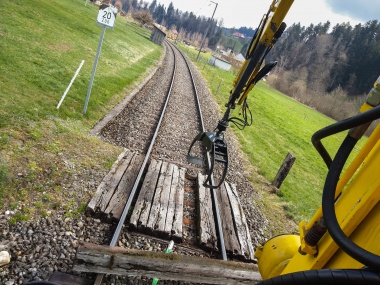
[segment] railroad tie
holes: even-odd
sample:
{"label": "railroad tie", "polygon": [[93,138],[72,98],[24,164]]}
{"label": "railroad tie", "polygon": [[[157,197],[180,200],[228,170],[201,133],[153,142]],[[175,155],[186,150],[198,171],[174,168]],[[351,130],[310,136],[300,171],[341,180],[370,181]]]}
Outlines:
{"label": "railroad tie", "polygon": [[114,220],[118,220],[120,217],[124,206],[129,196],[133,183],[136,178],[139,169],[142,163],[143,157],[139,154],[124,148],[124,151],[120,154],[107,175],[103,178],[91,200],[88,204],[86,210],[87,215],[96,217],[108,222]]}
{"label": "railroad tie", "polygon": [[[236,187],[236,185],[225,181],[220,188],[216,189],[217,197],[219,205],[220,216],[222,221],[223,234],[227,253],[232,257],[244,261],[252,261],[254,258],[254,250],[246,218],[241,205]],[[200,246],[205,248],[212,249],[216,242],[216,237],[213,213],[212,213],[210,189],[204,187],[203,183],[205,179],[204,175],[198,174],[199,205],[198,226],[199,242]]]}
{"label": "railroad tie", "polygon": [[142,232],[156,236],[166,238],[172,238],[178,242],[182,242],[183,205],[184,189],[185,169],[181,168],[174,164],[153,159],[152,160],[145,177],[130,220],[130,228]]}

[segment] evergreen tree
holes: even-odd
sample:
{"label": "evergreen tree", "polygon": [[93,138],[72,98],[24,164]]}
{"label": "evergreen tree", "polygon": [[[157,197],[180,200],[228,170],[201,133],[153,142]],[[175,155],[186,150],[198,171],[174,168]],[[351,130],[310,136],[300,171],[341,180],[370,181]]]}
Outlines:
{"label": "evergreen tree", "polygon": [[162,24],[164,20],[165,16],[165,9],[163,5],[161,4],[159,4],[155,10],[153,14],[154,19],[158,22],[156,23]]}
{"label": "evergreen tree", "polygon": [[136,10],[138,6],[138,1],[136,0],[132,0],[131,5],[134,10]]}
{"label": "evergreen tree", "polygon": [[172,2],[171,1],[167,9],[166,14],[166,22],[169,29],[172,25],[175,25],[175,12],[174,7]]}
{"label": "evergreen tree", "polygon": [[130,1],[128,0],[122,0],[122,10],[126,13],[128,13],[130,9]]}
{"label": "evergreen tree", "polygon": [[221,38],[222,34],[222,28],[218,28],[216,32],[210,39],[208,43],[209,47],[213,49],[215,49],[217,45]]}
{"label": "evergreen tree", "polygon": [[155,0],[153,0],[151,4],[149,6],[149,10],[152,15],[153,15],[157,5],[157,1]]}

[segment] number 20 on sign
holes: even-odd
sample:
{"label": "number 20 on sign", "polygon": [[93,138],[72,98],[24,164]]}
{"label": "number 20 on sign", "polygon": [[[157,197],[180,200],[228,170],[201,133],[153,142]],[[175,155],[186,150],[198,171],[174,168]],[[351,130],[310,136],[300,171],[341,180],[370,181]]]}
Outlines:
{"label": "number 20 on sign", "polygon": [[115,22],[117,13],[117,9],[114,7],[108,5],[104,5],[104,4],[100,6],[99,11],[97,18],[97,23],[108,28],[113,29]]}

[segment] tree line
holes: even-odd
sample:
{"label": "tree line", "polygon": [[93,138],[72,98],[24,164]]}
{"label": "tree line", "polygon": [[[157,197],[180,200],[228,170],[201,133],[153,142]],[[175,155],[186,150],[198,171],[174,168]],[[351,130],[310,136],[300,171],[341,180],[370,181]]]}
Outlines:
{"label": "tree line", "polygon": [[[329,22],[304,27],[299,24],[294,24],[287,29],[269,54],[267,59],[278,61],[277,66],[268,78],[268,83],[280,91],[336,120],[341,120],[356,114],[363,103],[367,94],[380,74],[380,25],[378,21],[374,20],[363,24],[359,24],[353,27],[348,23],[338,24],[331,28]],[[371,127],[367,135],[374,129]]]}
{"label": "tree line", "polygon": [[269,58],[278,61],[279,71],[283,73],[287,71],[291,72],[288,76],[289,85],[296,83],[296,81],[301,79],[304,83],[307,90],[326,92],[331,92],[339,88],[343,89],[349,96],[359,95],[368,92],[374,82],[380,74],[380,24],[376,19],[363,24],[359,24],[353,27],[348,23],[336,24],[330,31],[330,22],[322,23],[305,27],[299,24],[294,24],[288,28],[270,53]]}
{"label": "tree line", "polygon": [[[269,54],[267,59],[278,61],[277,74],[285,75],[286,82],[289,87],[316,92],[326,92],[330,93],[335,90],[340,89],[349,95],[355,96],[368,92],[369,88],[380,74],[380,24],[376,19],[363,24],[359,24],[353,27],[348,23],[336,24],[332,29],[329,21],[316,25],[312,24],[308,27],[302,26],[298,23],[288,27]],[[180,34],[182,38],[190,39],[197,44],[206,36],[206,44],[212,49],[216,48],[226,28],[223,28],[223,19],[218,24],[215,19],[211,20],[210,17],[198,16],[192,12],[183,12],[175,8],[172,2],[166,7],[155,0],[150,3],[142,0],[112,0],[113,4],[117,6],[126,13],[132,13],[143,10],[149,11],[153,18],[158,24],[163,25],[170,29],[176,29]],[[244,27],[237,29],[231,29],[227,31],[238,31],[250,36],[254,33],[253,29]],[[243,54],[247,48],[248,38],[242,50]]]}
{"label": "tree line", "polygon": [[155,22],[168,28],[174,30],[181,34],[182,38],[192,39],[198,42],[207,35],[207,43],[210,48],[215,48],[222,34],[222,22],[218,23],[215,19],[211,20],[210,17],[198,16],[192,12],[183,12],[175,8],[172,2],[166,7],[155,0],[150,3],[140,0],[141,1],[133,0],[112,0],[112,4],[116,6],[125,13],[135,13],[142,10],[147,10],[152,16]]}

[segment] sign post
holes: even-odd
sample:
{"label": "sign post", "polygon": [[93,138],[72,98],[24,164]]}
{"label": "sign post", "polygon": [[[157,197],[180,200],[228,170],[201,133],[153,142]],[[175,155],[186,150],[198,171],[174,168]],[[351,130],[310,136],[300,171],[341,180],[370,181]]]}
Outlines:
{"label": "sign post", "polygon": [[99,13],[98,14],[96,23],[102,26],[102,30],[98,46],[97,52],[94,63],[92,71],[92,73],[86,96],[84,107],[82,113],[86,114],[87,109],[90,96],[95,75],[96,70],[99,58],[104,37],[106,28],[113,29],[115,22],[117,13],[117,9],[114,6],[102,4],[99,9]]}

